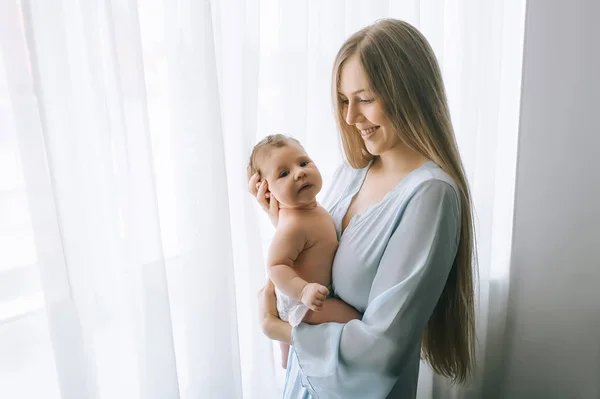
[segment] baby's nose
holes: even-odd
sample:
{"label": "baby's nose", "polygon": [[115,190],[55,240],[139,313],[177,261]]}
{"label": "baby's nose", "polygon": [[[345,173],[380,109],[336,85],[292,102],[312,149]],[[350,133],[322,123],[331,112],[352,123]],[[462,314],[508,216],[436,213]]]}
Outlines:
{"label": "baby's nose", "polygon": [[307,173],[306,172],[304,169],[299,169],[299,170],[296,174],[296,179],[298,179],[306,176]]}

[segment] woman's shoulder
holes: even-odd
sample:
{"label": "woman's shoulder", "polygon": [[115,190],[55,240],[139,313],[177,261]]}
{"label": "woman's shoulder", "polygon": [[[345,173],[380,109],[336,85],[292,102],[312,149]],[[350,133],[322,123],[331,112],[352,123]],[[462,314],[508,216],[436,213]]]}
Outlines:
{"label": "woman's shoulder", "polygon": [[419,190],[426,186],[445,187],[449,188],[458,195],[458,187],[454,179],[434,162],[430,161],[411,173],[409,185],[415,190]]}
{"label": "woman's shoulder", "polygon": [[458,186],[452,177],[433,162],[428,163],[413,171],[398,188],[387,203],[389,218],[396,223],[406,216],[408,208],[413,212],[421,212],[428,209],[426,213],[433,217],[436,211],[442,209],[458,216],[461,211],[461,204]]}
{"label": "woman's shoulder", "polygon": [[460,208],[460,196],[458,186],[453,178],[436,164],[430,161],[425,164],[411,173],[406,180],[397,194],[396,201],[404,207],[415,198],[420,198],[429,197],[433,200],[441,201],[445,198],[449,199],[451,203]]}

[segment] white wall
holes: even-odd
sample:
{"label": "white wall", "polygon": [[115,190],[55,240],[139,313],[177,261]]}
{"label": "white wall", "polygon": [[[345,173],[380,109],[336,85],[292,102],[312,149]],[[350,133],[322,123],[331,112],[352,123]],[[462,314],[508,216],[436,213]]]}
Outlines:
{"label": "white wall", "polygon": [[600,398],[600,0],[528,0],[526,16],[520,130],[515,201],[515,215],[504,373],[493,381],[488,381],[486,392],[506,398]]}

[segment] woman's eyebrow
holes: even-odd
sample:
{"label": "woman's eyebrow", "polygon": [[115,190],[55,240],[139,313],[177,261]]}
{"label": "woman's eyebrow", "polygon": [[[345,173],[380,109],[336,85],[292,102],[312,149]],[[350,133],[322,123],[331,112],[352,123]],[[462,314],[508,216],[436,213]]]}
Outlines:
{"label": "woman's eyebrow", "polygon": [[[366,91],[365,89],[359,89],[354,91],[350,94],[352,95],[355,95]],[[342,92],[338,92],[339,95],[344,96],[345,96]]]}

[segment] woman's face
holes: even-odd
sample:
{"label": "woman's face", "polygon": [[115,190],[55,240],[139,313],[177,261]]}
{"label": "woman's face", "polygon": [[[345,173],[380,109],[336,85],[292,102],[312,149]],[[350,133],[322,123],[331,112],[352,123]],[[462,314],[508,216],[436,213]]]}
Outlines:
{"label": "woman's face", "polygon": [[366,147],[370,154],[378,156],[396,146],[401,142],[384,112],[382,104],[369,89],[368,80],[358,57],[354,55],[347,60],[342,67],[338,92],[343,105],[343,113],[347,124],[355,126],[365,143]]}

